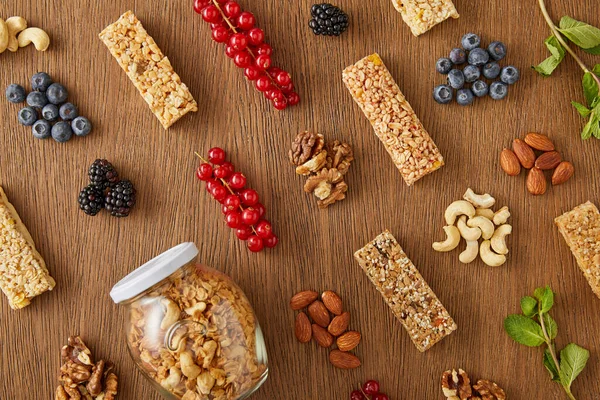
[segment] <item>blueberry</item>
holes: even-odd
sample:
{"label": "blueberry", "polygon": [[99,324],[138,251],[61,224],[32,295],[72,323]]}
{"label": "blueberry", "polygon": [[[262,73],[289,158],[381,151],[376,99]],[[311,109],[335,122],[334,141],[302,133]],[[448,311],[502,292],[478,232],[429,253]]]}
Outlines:
{"label": "blueberry", "polygon": [[501,82],[496,81],[491,84],[489,90],[489,94],[492,99],[496,100],[500,100],[506,97],[508,90],[508,86],[505,84]]}
{"label": "blueberry", "polygon": [[452,68],[452,61],[448,58],[443,57],[443,58],[438,59],[436,63],[436,69],[438,73],[443,74],[448,74],[449,72]]}
{"label": "blueberry", "polygon": [[456,98],[458,104],[462,106],[466,106],[472,104],[474,100],[474,97],[472,92],[471,89],[465,88],[458,90]]}
{"label": "blueberry", "polygon": [[459,89],[463,87],[465,82],[465,77],[462,71],[457,69],[452,69],[449,73],[447,79],[450,86],[455,89]]}
{"label": "blueberry", "polygon": [[481,40],[479,36],[473,33],[468,33],[463,36],[461,43],[464,49],[468,51],[473,49],[479,47]]}
{"label": "blueberry", "polygon": [[449,58],[453,64],[458,65],[465,63],[467,58],[466,54],[464,50],[459,48],[453,48],[450,53]]}
{"label": "blueberry", "polygon": [[33,124],[32,128],[33,136],[38,139],[45,139],[51,136],[51,131],[52,127],[48,121],[44,120],[38,120]]}
{"label": "blueberry", "polygon": [[52,83],[48,88],[46,92],[47,97],[49,101],[53,104],[58,105],[65,102],[68,96],[68,93],[65,87],[58,83]]}
{"label": "blueberry", "polygon": [[19,123],[25,126],[32,126],[38,118],[38,115],[36,109],[32,107],[23,107],[18,113],[18,119]]}
{"label": "blueberry", "polygon": [[17,84],[12,84],[7,87],[5,94],[8,101],[16,104],[25,101],[26,97],[26,93],[25,89],[21,86]]}
{"label": "blueberry", "polygon": [[72,120],[75,118],[79,116],[77,107],[75,106],[71,103],[65,103],[60,107],[59,112],[60,116],[63,120],[67,121]]}
{"label": "blueberry", "polygon": [[464,78],[465,76],[465,81],[470,83],[475,81],[480,78],[481,73],[479,67],[471,65],[467,65],[463,70]]}
{"label": "blueberry", "polygon": [[433,92],[433,96],[436,102],[440,103],[441,104],[446,104],[450,102],[451,102],[453,95],[453,90],[450,86],[446,85],[440,85],[436,87],[435,87]]}
{"label": "blueberry", "polygon": [[482,97],[488,94],[489,90],[488,84],[485,82],[480,80],[476,80],[471,86],[471,90],[476,97]]}
{"label": "blueberry", "polygon": [[92,126],[90,122],[87,118],[81,116],[74,119],[71,124],[72,129],[76,136],[85,136],[89,134],[92,128]]}
{"label": "blueberry", "polygon": [[48,88],[53,82],[51,78],[47,73],[43,72],[37,72],[39,73],[34,74],[31,79],[32,90],[37,91],[46,91]]}
{"label": "blueberry", "polygon": [[53,104],[46,104],[48,105],[44,106],[41,113],[43,118],[48,121],[55,121],[59,116],[59,111],[57,106]]}
{"label": "blueberry", "polygon": [[516,67],[512,66],[507,66],[502,68],[500,75],[500,80],[505,83],[511,85],[515,83],[519,80],[520,76],[520,72],[519,71]]}
{"label": "blueberry", "polygon": [[469,64],[477,66],[481,66],[485,64],[489,61],[489,54],[484,50],[480,48],[475,48],[469,52],[468,60]]}
{"label": "blueberry", "polygon": [[47,104],[48,104],[48,99],[45,94],[46,93],[40,92],[30,92],[27,96],[27,103],[29,106],[41,109]]}
{"label": "blueberry", "polygon": [[493,60],[498,61],[502,59],[506,56],[506,47],[503,43],[498,41],[493,41],[495,42],[490,43],[488,47],[488,52],[489,54]]}
{"label": "blueberry", "polygon": [[51,131],[52,138],[56,141],[60,143],[64,143],[68,141],[71,137],[73,132],[69,123],[64,121],[57,122],[52,128]]}
{"label": "blueberry", "polygon": [[486,78],[491,79],[495,79],[500,75],[500,71],[501,69],[497,62],[489,62],[483,66],[483,76]]}

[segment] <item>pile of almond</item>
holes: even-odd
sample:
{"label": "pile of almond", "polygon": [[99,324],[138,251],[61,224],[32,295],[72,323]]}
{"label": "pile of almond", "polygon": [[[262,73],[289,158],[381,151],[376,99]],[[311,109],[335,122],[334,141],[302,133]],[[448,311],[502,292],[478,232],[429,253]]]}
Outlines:
{"label": "pile of almond", "polygon": [[[343,311],[342,300],[335,292],[329,290],[322,293],[320,301],[318,292],[312,291],[302,291],[293,296],[290,302],[291,308],[296,311],[300,311],[297,315],[295,321],[295,335],[299,342],[306,343],[314,338],[318,345],[324,348],[330,348],[335,342],[336,348],[331,351],[329,357],[331,364],[338,368],[345,369],[351,369],[359,367],[361,363],[357,356],[349,352],[358,346],[362,336],[358,331],[347,330],[351,314]],[[307,314],[302,310],[307,309]]]}
{"label": "pile of almond", "polygon": [[556,151],[553,142],[545,135],[537,133],[528,133],[523,140],[516,138],[513,142],[512,150],[506,148],[502,150],[500,157],[500,163],[503,170],[510,176],[516,176],[520,174],[522,167],[529,170],[526,183],[527,189],[532,195],[541,195],[545,193],[547,188],[547,183],[544,171],[554,170],[551,179],[551,183],[555,186],[564,183],[571,178],[574,172],[574,165],[568,161],[563,161],[560,153]]}

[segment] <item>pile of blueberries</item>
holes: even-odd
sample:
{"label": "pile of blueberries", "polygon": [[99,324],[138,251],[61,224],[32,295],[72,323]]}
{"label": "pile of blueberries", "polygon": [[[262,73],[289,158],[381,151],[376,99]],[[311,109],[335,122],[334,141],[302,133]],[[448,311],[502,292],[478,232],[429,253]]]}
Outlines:
{"label": "pile of blueberries", "polygon": [[[490,43],[486,50],[480,47],[482,41],[478,35],[468,32],[461,40],[462,48],[453,48],[448,58],[444,57],[437,60],[436,65],[436,71],[447,76],[448,84],[440,85],[434,88],[433,97],[439,104],[446,104],[452,101],[455,89],[457,103],[463,106],[471,105],[476,97],[483,97],[489,94],[492,99],[499,100],[505,98],[508,92],[508,86],[517,82],[520,76],[519,70],[513,66],[506,66],[501,68],[498,62],[506,56],[506,47],[502,42],[496,41]],[[490,85],[480,78],[483,77],[493,81]],[[462,70],[458,67],[467,63]],[[470,84],[470,87],[465,87],[465,84]]]}
{"label": "pile of blueberries", "polygon": [[78,136],[87,136],[93,127],[87,118],[79,116],[77,107],[71,103],[67,101],[68,93],[66,88],[58,83],[54,83],[51,77],[46,72],[38,72],[31,77],[32,92],[27,93],[23,87],[17,84],[10,84],[6,90],[6,97],[9,102],[17,104],[27,101],[27,105],[18,112],[19,123],[25,126],[31,126],[34,138],[45,139],[51,136],[56,141],[60,143],[66,142],[72,137],[73,133]]}

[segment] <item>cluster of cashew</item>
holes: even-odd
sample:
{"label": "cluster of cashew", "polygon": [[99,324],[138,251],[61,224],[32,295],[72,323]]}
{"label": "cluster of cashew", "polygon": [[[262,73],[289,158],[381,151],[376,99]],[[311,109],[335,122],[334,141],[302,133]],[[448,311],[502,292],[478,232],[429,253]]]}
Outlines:
{"label": "cluster of cashew", "polygon": [[24,18],[17,16],[9,17],[6,21],[0,18],[0,53],[1,53],[8,49],[9,51],[14,52],[20,47],[24,47],[32,43],[38,51],[45,51],[49,47],[50,41],[48,34],[40,28],[30,27],[32,28],[27,28],[27,22]]}
{"label": "cluster of cashew", "polygon": [[[445,210],[445,220],[447,225],[443,227],[447,237],[445,241],[433,243],[433,249],[440,252],[447,252],[453,250],[459,245],[461,237],[466,240],[466,248],[459,256],[459,260],[466,264],[475,260],[479,254],[483,262],[489,266],[500,266],[506,262],[506,255],[509,251],[506,242],[506,236],[512,232],[512,226],[506,223],[510,215],[508,207],[503,207],[495,212],[491,208],[495,203],[495,199],[489,194],[478,195],[469,188],[465,193],[462,200],[455,201]],[[480,245],[479,238],[484,239]]]}

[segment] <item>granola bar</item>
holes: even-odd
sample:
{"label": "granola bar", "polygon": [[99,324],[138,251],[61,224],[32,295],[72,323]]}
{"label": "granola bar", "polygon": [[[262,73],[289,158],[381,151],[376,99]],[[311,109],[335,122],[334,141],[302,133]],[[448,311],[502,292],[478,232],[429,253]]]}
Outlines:
{"label": "granola bar", "polygon": [[31,299],[54,288],[55,282],[48,272],[44,260],[38,252],[31,236],[15,209],[8,200],[1,186],[0,188],[0,287],[8,298],[12,309],[20,309],[29,305]]}
{"label": "granola bar", "polygon": [[99,35],[114,57],[133,83],[165,129],[169,127],[187,113],[191,111],[197,111],[197,104],[187,87],[173,69],[170,62],[144,28],[141,23],[131,11],[127,11],[115,22],[104,29]]}
{"label": "granola bar", "polygon": [[418,36],[426,32],[438,24],[451,17],[455,19],[460,16],[451,0],[392,0],[393,5],[401,14],[404,21],[411,29],[413,35]]}
{"label": "granola bar", "polygon": [[376,134],[382,142],[405,181],[409,186],[424,176],[438,169],[444,165],[444,159],[439,150],[423,126],[381,59],[376,53],[366,57],[343,71],[343,80],[355,100],[371,123]]}
{"label": "granola bar", "polygon": [[400,320],[418,350],[424,352],[455,330],[457,326],[447,311],[402,249],[390,232],[386,230],[372,241],[354,254],[356,259],[371,281],[382,295],[395,316]]}
{"label": "granola bar", "polygon": [[556,218],[555,222],[576,259],[579,266],[595,294],[600,298],[600,213],[597,207],[589,201],[576,207],[572,210]]}

